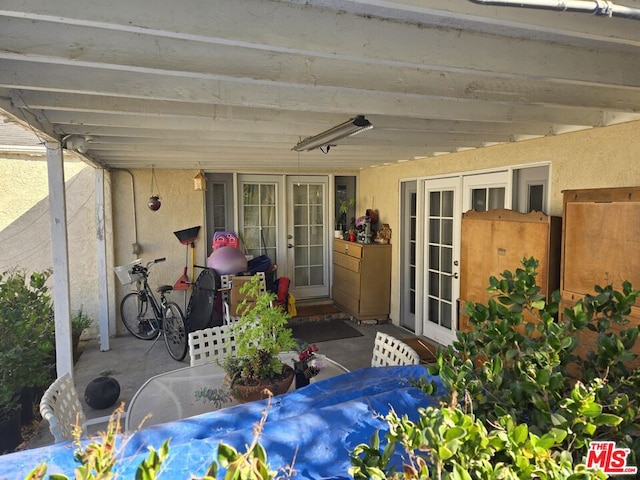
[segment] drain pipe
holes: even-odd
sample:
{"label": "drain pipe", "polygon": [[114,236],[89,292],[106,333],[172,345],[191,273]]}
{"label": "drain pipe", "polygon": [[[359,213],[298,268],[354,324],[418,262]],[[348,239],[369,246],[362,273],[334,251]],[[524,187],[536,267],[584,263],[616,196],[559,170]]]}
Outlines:
{"label": "drain pipe", "polygon": [[539,9],[587,13],[595,15],[613,17],[611,16],[640,20],[640,9],[631,7],[616,5],[612,2],[607,0],[510,0],[468,0],[472,2],[483,5],[504,6],[518,7]]}
{"label": "drain pipe", "polygon": [[137,221],[135,192],[134,177],[131,171],[127,169],[123,169],[121,170],[129,174],[131,182],[132,201],[133,205],[132,211],[133,213],[134,241],[132,244],[132,254],[136,256],[141,252],[141,248],[138,242]]}

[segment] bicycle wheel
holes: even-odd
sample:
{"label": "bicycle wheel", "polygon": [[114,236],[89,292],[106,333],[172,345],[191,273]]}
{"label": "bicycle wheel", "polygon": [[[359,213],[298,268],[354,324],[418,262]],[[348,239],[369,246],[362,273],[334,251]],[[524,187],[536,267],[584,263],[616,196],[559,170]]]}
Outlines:
{"label": "bicycle wheel", "polygon": [[136,337],[143,340],[150,340],[156,337],[159,332],[158,324],[153,311],[149,303],[146,292],[143,291],[139,292],[133,292],[126,295],[123,299],[120,306],[121,319],[128,331]]}
{"label": "bicycle wheel", "polygon": [[167,302],[164,312],[163,327],[163,334],[165,343],[172,358],[179,361],[183,360],[186,355],[188,346],[187,339],[187,334],[184,322],[184,318],[180,308],[175,302]]}

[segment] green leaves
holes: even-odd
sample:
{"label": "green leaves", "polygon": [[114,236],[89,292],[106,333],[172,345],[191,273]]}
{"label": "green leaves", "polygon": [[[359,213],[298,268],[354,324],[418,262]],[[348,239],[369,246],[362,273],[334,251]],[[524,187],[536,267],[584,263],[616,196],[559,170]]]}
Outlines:
{"label": "green leaves", "polygon": [[[439,375],[447,390],[440,409],[425,409],[416,423],[387,418],[392,433],[387,437],[406,451],[405,478],[471,478],[514,478],[576,479],[603,478],[602,472],[586,470],[583,463],[589,443],[594,438],[612,440],[631,449],[630,460],[635,465],[640,457],[640,368],[630,369],[625,363],[635,359],[634,347],[640,332],[640,326],[619,327],[628,324],[626,319],[639,294],[627,281],[620,292],[609,286],[594,288],[595,294],[584,298],[558,316],[561,298],[558,291],[545,300],[536,284],[537,260],[524,258],[520,268],[489,279],[489,290],[495,295],[485,304],[467,302],[464,309],[474,330],[458,333],[454,346],[440,349],[436,364],[429,367],[429,373]],[[588,329],[594,332],[594,352],[578,355],[580,340]],[[389,478],[395,476],[375,460],[374,452],[369,452],[369,469],[383,470]]]}

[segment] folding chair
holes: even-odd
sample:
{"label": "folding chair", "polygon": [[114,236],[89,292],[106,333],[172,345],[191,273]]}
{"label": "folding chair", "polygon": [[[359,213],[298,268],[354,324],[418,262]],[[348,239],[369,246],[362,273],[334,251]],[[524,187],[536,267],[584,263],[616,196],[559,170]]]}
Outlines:
{"label": "folding chair", "polygon": [[82,408],[74,383],[69,374],[65,374],[53,382],[45,392],[40,402],[40,412],[42,416],[49,424],[50,431],[54,437],[56,443],[67,440],[72,440],[74,427],[77,425],[81,427],[82,436],[87,436],[87,427],[94,424],[107,423],[111,417],[105,416],[87,420]]}
{"label": "folding chair", "polygon": [[225,357],[235,352],[235,343],[230,324],[220,326],[207,328],[189,333],[188,339],[190,360],[190,365],[192,366],[219,361],[223,361]]}
{"label": "folding chair", "polygon": [[417,352],[405,343],[390,335],[381,332],[377,332],[374,344],[371,366],[375,367],[384,366],[416,365],[420,363],[420,358]]}

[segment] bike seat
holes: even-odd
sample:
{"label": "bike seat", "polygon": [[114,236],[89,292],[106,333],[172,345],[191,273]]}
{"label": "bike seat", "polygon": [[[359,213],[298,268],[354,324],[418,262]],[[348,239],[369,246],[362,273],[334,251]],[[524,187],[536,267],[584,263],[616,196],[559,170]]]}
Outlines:
{"label": "bike seat", "polygon": [[157,292],[162,294],[163,293],[169,292],[173,290],[173,286],[169,285],[161,285],[163,286],[159,286],[156,290]]}

